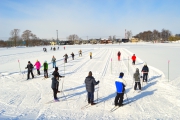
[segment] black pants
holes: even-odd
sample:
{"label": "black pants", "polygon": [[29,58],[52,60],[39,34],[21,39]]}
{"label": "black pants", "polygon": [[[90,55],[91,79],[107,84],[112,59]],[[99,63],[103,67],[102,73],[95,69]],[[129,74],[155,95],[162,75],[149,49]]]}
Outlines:
{"label": "black pants", "polygon": [[74,60],[74,57],[72,57],[72,60]]}
{"label": "black pants", "polygon": [[135,82],[134,89],[135,91],[137,87],[138,84],[139,90],[141,90],[141,86],[140,82]]}
{"label": "black pants", "polygon": [[90,59],[92,59],[92,56],[90,54]]}
{"label": "black pants", "polygon": [[133,60],[132,64],[135,65],[135,60]]}
{"label": "black pants", "polygon": [[41,70],[37,69],[37,74],[40,75],[40,71]]}
{"label": "black pants", "polygon": [[32,78],[34,78],[34,76],[32,70],[28,70],[27,80],[28,78],[29,80],[29,74],[31,73]]}
{"label": "black pants", "polygon": [[120,107],[122,105],[124,96],[124,93],[117,93],[116,97],[115,98],[115,106],[119,105]]}
{"label": "black pants", "polygon": [[88,103],[93,103],[94,101],[94,92],[88,92]]}
{"label": "black pants", "polygon": [[148,73],[143,73],[143,81],[147,82],[148,77]]}
{"label": "black pants", "polygon": [[57,99],[57,92],[58,90],[57,89],[53,89],[53,93],[54,99]]}
{"label": "black pants", "polygon": [[44,77],[48,77],[48,73],[47,69],[44,69]]}

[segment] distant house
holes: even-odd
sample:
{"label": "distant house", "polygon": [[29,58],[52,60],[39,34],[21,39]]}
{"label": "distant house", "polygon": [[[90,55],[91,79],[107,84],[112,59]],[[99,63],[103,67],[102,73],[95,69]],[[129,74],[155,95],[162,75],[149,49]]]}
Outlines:
{"label": "distant house", "polygon": [[137,38],[131,38],[130,41],[133,42],[139,42],[139,39]]}
{"label": "distant house", "polygon": [[101,39],[100,44],[110,44],[111,43],[112,45],[112,40],[105,39]]}

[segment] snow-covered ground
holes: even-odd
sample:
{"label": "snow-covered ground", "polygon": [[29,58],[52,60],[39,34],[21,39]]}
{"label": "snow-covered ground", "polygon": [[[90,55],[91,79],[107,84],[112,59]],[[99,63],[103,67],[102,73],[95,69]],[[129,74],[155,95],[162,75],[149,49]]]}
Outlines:
{"label": "snow-covered ground", "polygon": [[[27,119],[46,119],[50,120],[65,119],[78,119],[76,120],[93,119],[173,119],[175,120],[180,119],[179,110],[180,112],[180,95],[179,90],[180,83],[179,68],[180,52],[179,54],[180,44],[178,43],[165,43],[163,44],[159,43],[155,44],[149,43],[123,43],[125,44],[107,45],[84,45],[66,46],[65,51],[61,45],[58,51],[50,51],[50,46],[46,47],[48,51],[46,54],[42,50],[43,47],[32,47],[28,48],[24,47],[18,48],[0,48],[0,62],[1,66],[0,73],[0,119]],[[27,73],[25,67],[27,66],[27,62],[30,61],[34,64],[38,59],[42,64],[46,59],[49,64],[49,74],[51,74],[54,70],[51,63],[51,59],[53,55],[56,57],[60,74],[66,76],[60,82],[59,90],[61,90],[63,84],[63,93],[59,93],[58,96],[61,102],[50,102],[53,100],[53,96],[51,86],[51,77],[47,79],[43,80],[43,70],[41,67],[41,76],[36,76],[36,70],[34,70],[35,78],[33,79],[27,80]],[[118,76],[120,72],[125,72],[124,78],[127,82],[126,93],[124,97],[124,103],[130,103],[112,112],[109,111],[113,108],[114,99],[116,94],[114,81]],[[100,84],[96,87],[95,96],[95,100],[99,102],[97,105],[86,108],[82,110],[81,108],[87,104],[86,97],[86,93],[84,81],[89,71],[92,71],[96,80],[100,80]],[[146,61],[150,70],[149,75],[149,84],[143,83],[142,91],[138,93],[139,92],[133,90],[133,74],[136,68],[141,69]],[[131,63],[131,55],[136,53],[137,57],[136,65],[134,67]],[[63,57],[66,52],[69,56],[68,63],[64,64]],[[121,50],[121,61],[117,61],[117,52]],[[168,80],[168,72],[167,74],[168,59],[170,62],[169,83]],[[83,56],[79,57],[77,52],[81,49],[83,52]],[[71,59],[70,55],[73,51],[75,54],[75,60]],[[93,52],[93,58],[89,59],[89,52]]]}

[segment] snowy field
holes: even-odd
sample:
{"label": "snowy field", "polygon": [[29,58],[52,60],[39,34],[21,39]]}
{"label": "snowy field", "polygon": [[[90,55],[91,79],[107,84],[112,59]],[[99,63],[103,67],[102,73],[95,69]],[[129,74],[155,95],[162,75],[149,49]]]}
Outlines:
{"label": "snowy field", "polygon": [[[115,119],[119,120],[124,119],[133,120],[144,119],[142,120],[159,119],[167,120],[171,119],[176,120],[180,119],[180,92],[179,94],[180,86],[179,64],[180,58],[180,43],[165,43],[163,44],[159,43],[155,44],[149,43],[123,43],[125,44],[107,45],[84,45],[66,46],[65,51],[61,45],[58,51],[50,51],[50,46],[46,47],[48,52],[46,53],[43,52],[43,47],[33,47],[25,48],[27,47],[15,48],[0,48],[0,63],[1,67],[0,72],[0,119],[15,120],[35,120],[33,119],[41,120],[45,119],[52,120],[65,119],[63,120],[71,119],[82,120],[86,119],[88,120]],[[51,88],[51,76],[47,79],[43,79],[43,68],[41,68],[41,74],[39,77],[34,69],[35,78],[27,80],[27,70],[24,68],[27,66],[27,62],[30,61],[34,64],[38,59],[42,65],[45,60],[49,63],[49,67],[48,71],[50,76],[54,70],[52,67],[51,61],[53,54],[56,58],[60,74],[66,77],[60,80],[59,90],[63,90],[64,92],[57,95],[61,102],[51,102],[53,99],[53,92]],[[124,72],[124,78],[127,82],[126,93],[124,96],[124,103],[129,103],[113,112],[109,112],[113,108],[113,104],[116,93],[114,80],[118,77],[120,72]],[[95,102],[99,103],[93,106],[89,106],[84,109],[80,109],[87,104],[86,97],[86,91],[84,81],[90,70],[97,81],[100,80],[100,84],[96,86],[95,97]],[[134,84],[132,76],[136,68],[142,69],[145,61],[150,69],[149,76],[149,83],[142,83],[142,92],[133,91],[133,84]],[[133,67],[131,59],[132,54],[136,54],[137,58],[136,65]],[[64,64],[63,56],[66,52],[69,56],[68,63]],[[117,52],[121,50],[121,61],[117,61]],[[70,55],[73,51],[75,54],[75,60],[72,60]],[[170,61],[169,65],[170,69],[169,76],[169,82],[168,79],[168,60]],[[77,56],[80,49],[82,50],[82,57]],[[91,60],[88,53],[92,52],[92,58]]]}

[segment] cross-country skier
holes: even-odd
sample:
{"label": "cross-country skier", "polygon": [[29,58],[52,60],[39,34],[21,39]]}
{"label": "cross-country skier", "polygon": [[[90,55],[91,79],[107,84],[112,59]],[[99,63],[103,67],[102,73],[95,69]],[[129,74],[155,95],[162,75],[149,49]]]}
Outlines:
{"label": "cross-country skier", "polygon": [[66,54],[62,57],[64,57],[64,63],[67,63],[68,55]]}
{"label": "cross-country skier", "polygon": [[92,59],[92,52],[90,52],[90,59]]}
{"label": "cross-country skier", "polygon": [[25,66],[25,69],[28,69],[27,80],[29,79],[29,74],[31,73],[32,78],[34,78],[33,72],[32,72],[34,67],[33,66],[29,60],[26,68]]}
{"label": "cross-country skier", "polygon": [[36,66],[38,76],[39,74],[40,76],[40,71],[41,63],[37,60],[35,64],[33,65]]}
{"label": "cross-country skier", "polygon": [[146,63],[145,63],[143,67],[141,72],[143,72],[143,82],[147,82],[149,69]]}
{"label": "cross-country skier", "polygon": [[94,86],[100,83],[99,82],[99,81],[96,82],[94,77],[92,76],[92,72],[90,71],[88,75],[85,79],[86,88],[88,99],[88,103],[91,103],[91,105],[95,105],[97,103],[94,103],[94,93],[95,89]]}
{"label": "cross-country skier", "polygon": [[56,66],[56,59],[53,55],[52,60],[53,68],[57,67]]}
{"label": "cross-country skier", "polygon": [[115,106],[120,106],[118,107],[123,106],[123,99],[126,85],[127,85],[125,80],[123,78],[124,74],[122,71],[119,76],[120,77],[116,79],[115,82],[117,94],[116,95],[115,99],[114,103],[115,101]]}
{"label": "cross-country skier", "polygon": [[118,59],[119,62],[120,60],[121,52],[120,51],[117,53]]}
{"label": "cross-country skier", "polygon": [[72,51],[71,57],[72,55],[72,60],[74,60],[74,56],[75,56],[73,52]]}
{"label": "cross-country skier", "polygon": [[65,51],[65,47],[64,45],[64,49]]}
{"label": "cross-country skier", "polygon": [[141,89],[140,76],[139,70],[140,69],[136,68],[136,72],[134,73],[133,77],[135,81],[134,90],[138,89],[137,88],[137,84],[139,88],[140,91]]}
{"label": "cross-country skier", "polygon": [[57,98],[56,95],[56,94],[61,92],[58,90],[59,84],[59,78],[63,78],[64,76],[59,75],[58,68],[59,67],[55,67],[55,71],[51,74],[55,77],[51,79],[53,80],[52,83],[52,88],[54,93],[54,97]]}
{"label": "cross-country skier", "polygon": [[82,51],[80,49],[79,53],[79,56],[82,56]]}
{"label": "cross-country skier", "polygon": [[46,60],[43,65],[44,69],[44,77],[47,78],[48,78],[48,64]]}
{"label": "cross-country skier", "polygon": [[135,65],[136,58],[135,54],[133,54],[132,59],[132,64]]}

